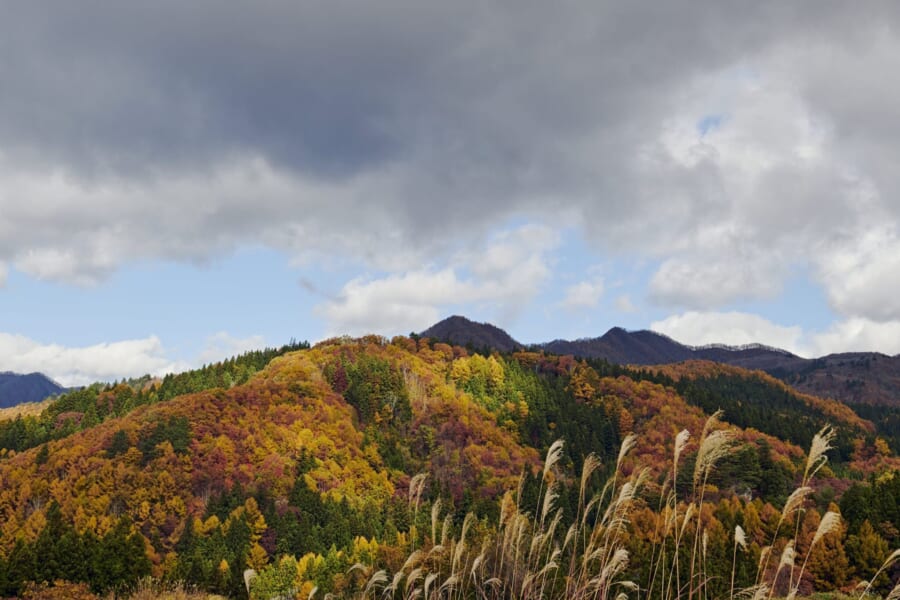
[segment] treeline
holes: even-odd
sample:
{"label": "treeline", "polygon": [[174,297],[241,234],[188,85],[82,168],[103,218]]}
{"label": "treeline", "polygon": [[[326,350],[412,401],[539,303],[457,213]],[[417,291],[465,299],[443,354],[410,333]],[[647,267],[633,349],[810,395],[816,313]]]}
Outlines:
{"label": "treeline", "polygon": [[[773,385],[754,375],[744,376],[720,374],[714,376],[690,378],[684,377],[673,384],[675,389],[688,403],[701,407],[708,415],[721,408],[727,421],[742,428],[752,428],[802,447],[808,447],[816,432],[829,421],[828,416],[810,406],[789,389]],[[838,433],[834,446],[833,461],[840,463],[850,460],[853,453],[853,439],[861,435],[859,431],[849,432],[846,427],[836,424]]]}
{"label": "treeline", "polygon": [[848,403],[848,406],[854,410],[862,418],[869,420],[875,424],[878,433],[889,445],[891,449],[895,454],[900,453],[900,410],[895,406],[869,404],[865,403]]}
{"label": "treeline", "polygon": [[151,564],[147,556],[144,539],[133,530],[131,520],[126,516],[121,517],[113,528],[101,537],[91,532],[79,533],[63,519],[59,505],[52,502],[46,510],[46,524],[33,542],[18,540],[6,558],[0,556],[0,597],[18,597],[27,582],[43,582],[66,581],[76,583],[88,583],[95,592],[131,587],[141,578],[150,574]]}
{"label": "treeline", "polygon": [[110,418],[123,416],[139,406],[166,401],[181,395],[217,388],[227,389],[244,383],[273,359],[288,352],[309,348],[308,342],[291,342],[283,347],[252,351],[220,362],[177,374],[168,374],[160,381],[154,381],[149,375],[141,378],[109,384],[98,383],[60,395],[39,417],[27,416],[0,422],[0,454],[3,450],[19,452],[39,446],[47,441],[64,438],[75,432],[93,427]]}

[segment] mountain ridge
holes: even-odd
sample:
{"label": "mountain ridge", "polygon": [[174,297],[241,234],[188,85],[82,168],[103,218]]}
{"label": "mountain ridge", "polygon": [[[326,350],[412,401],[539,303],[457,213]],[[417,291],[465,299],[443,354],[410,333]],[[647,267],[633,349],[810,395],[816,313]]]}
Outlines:
{"label": "mountain ridge", "polygon": [[[800,357],[784,349],[757,343],[741,345],[713,344],[694,346],[681,343],[667,335],[649,330],[630,331],[620,327],[613,327],[601,336],[564,340],[560,339],[525,346],[555,354],[600,359],[622,365],[647,366],[695,360],[705,360],[766,372],[805,393],[831,397],[850,404],[900,406],[900,355],[892,356],[877,352],[860,352],[838,353],[812,358]],[[464,317],[454,316],[439,322],[421,334],[464,346],[488,347],[505,353],[515,348],[485,344],[484,340],[499,336],[496,330],[515,342],[510,335],[494,325],[474,322]],[[490,337],[483,331],[490,327]]]}
{"label": "mountain ridge", "polygon": [[20,374],[9,371],[1,371],[0,376],[0,408],[8,408],[21,404],[41,401],[48,397],[64,393],[67,389],[49,377],[39,372],[34,372],[26,374]]}

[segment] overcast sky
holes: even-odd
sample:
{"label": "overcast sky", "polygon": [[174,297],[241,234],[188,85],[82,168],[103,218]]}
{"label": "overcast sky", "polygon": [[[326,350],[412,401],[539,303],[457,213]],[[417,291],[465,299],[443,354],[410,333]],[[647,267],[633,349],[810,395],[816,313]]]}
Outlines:
{"label": "overcast sky", "polygon": [[525,342],[600,335],[613,325],[659,330],[689,344],[766,342],[807,356],[854,349],[900,353],[900,55],[900,6],[896,2],[764,1],[617,2],[569,0],[559,2],[281,1],[13,2],[5,3],[0,38],[0,370],[42,371],[68,384],[184,368],[254,347],[347,333],[408,334],[452,313],[494,322]]}

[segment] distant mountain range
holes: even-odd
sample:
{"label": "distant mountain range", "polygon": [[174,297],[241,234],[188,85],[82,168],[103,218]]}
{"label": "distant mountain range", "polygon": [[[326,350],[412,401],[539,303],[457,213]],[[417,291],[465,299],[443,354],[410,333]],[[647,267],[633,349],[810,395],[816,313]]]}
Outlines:
{"label": "distant mountain range", "polygon": [[0,408],[5,408],[28,402],[35,402],[40,401],[48,397],[62,393],[68,389],[63,387],[48,377],[40,373],[20,374],[9,372],[0,372]]}
{"label": "distant mountain range", "polygon": [[646,330],[628,331],[616,326],[600,337],[571,340],[559,340],[529,345],[519,343],[503,330],[491,324],[474,322],[462,316],[452,316],[423,331],[421,335],[463,346],[495,349],[504,353],[520,348],[541,349],[553,354],[604,359],[612,363],[635,365],[654,365],[696,360],[706,360],[769,373],[801,391],[823,397],[830,397],[852,404],[900,405],[900,356],[890,356],[875,352],[833,354],[818,358],[803,358],[782,349],[756,344],[741,346],[714,345],[702,346],[688,346],[659,333]]}

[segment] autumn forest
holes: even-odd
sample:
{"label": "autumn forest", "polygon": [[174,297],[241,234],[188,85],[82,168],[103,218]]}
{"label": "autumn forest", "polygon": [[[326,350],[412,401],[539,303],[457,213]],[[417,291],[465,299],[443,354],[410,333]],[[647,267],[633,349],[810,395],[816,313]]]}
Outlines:
{"label": "autumn forest", "polygon": [[684,599],[799,597],[819,593],[900,598],[900,460],[893,431],[839,402],[802,393],[763,373],[700,360],[640,368],[535,351],[496,352],[423,338],[367,336],[253,352],[182,374],[91,385],[59,396],[36,414],[21,414],[0,422],[0,597],[62,593],[62,597],[124,597],[149,581],[232,598],[518,599],[523,598]]}

